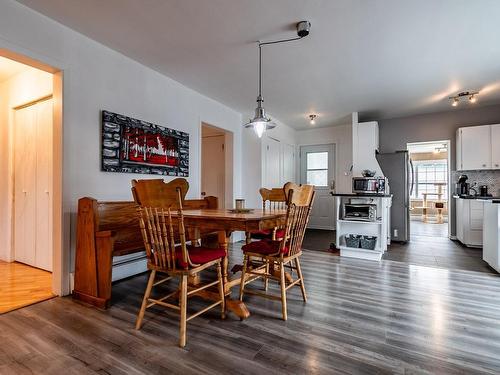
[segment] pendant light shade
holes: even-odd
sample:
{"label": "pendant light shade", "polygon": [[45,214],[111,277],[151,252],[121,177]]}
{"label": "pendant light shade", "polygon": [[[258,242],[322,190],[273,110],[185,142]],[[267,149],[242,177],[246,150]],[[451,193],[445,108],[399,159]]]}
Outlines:
{"label": "pendant light shade", "polygon": [[263,98],[259,95],[257,99],[258,106],[255,110],[255,114],[254,118],[244,125],[245,128],[253,128],[258,137],[261,138],[264,132],[271,129],[275,128],[276,126],[269,117],[266,116],[265,110],[262,106]]}

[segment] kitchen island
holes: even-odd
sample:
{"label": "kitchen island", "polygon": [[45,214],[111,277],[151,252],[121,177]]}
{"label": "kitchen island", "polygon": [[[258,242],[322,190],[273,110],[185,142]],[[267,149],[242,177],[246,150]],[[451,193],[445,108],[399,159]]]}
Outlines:
{"label": "kitchen island", "polygon": [[[387,249],[388,244],[390,244],[390,210],[392,199],[392,195],[388,194],[349,194],[331,193],[335,197],[336,215],[336,246],[340,251],[340,256],[372,260],[381,260],[383,254]],[[370,210],[375,215],[363,215],[363,210]],[[356,213],[352,211],[353,207],[358,207],[360,212]],[[375,246],[370,248],[370,241],[375,241]],[[347,212],[346,207],[350,208],[351,212]]]}

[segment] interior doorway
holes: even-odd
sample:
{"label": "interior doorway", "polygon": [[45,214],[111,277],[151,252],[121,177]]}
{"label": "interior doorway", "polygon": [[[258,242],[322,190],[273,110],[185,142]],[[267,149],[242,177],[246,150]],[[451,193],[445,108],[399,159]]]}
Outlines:
{"label": "interior doorway", "polygon": [[202,122],[201,127],[201,197],[214,196],[218,198],[218,208],[228,208],[232,206],[233,188],[233,172],[232,152],[233,150],[233,133],[212,125]]}
{"label": "interior doorway", "polygon": [[447,238],[449,235],[449,212],[450,204],[449,200],[450,196],[449,182],[450,148],[449,141],[434,141],[428,142],[408,143],[407,147],[413,167],[412,176],[413,186],[410,196],[410,216],[411,236],[440,237]]}
{"label": "interior doorway", "polygon": [[0,148],[5,151],[0,155],[0,174],[4,182],[0,188],[0,208],[3,215],[0,226],[0,314],[41,301],[61,293],[62,267],[61,257],[62,209],[61,189],[62,173],[61,160],[62,144],[61,140],[62,118],[62,73],[30,59],[0,49],[0,98]]}

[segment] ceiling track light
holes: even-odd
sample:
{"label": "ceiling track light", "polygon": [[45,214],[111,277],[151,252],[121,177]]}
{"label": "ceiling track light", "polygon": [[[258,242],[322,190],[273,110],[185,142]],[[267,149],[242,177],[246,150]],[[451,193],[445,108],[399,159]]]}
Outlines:
{"label": "ceiling track light", "polygon": [[253,128],[258,137],[261,138],[264,132],[267,130],[273,129],[276,125],[270,118],[266,116],[266,112],[262,104],[264,101],[262,94],[262,46],[289,42],[299,40],[309,35],[311,25],[309,21],[301,21],[296,24],[297,37],[273,41],[263,42],[258,41],[259,55],[259,66],[258,70],[259,76],[258,86],[257,107],[255,110],[254,118],[249,120],[250,121],[243,126],[246,128]]}
{"label": "ceiling track light", "polygon": [[310,123],[311,125],[315,125],[316,121],[314,120],[318,117],[317,116],[316,114],[311,114],[309,115]]}
{"label": "ceiling track light", "polygon": [[450,96],[449,99],[452,100],[452,106],[454,107],[458,106],[459,102],[463,99],[468,98],[470,104],[471,103],[476,103],[477,101],[477,95],[480,93],[477,91],[463,91],[454,96]]}

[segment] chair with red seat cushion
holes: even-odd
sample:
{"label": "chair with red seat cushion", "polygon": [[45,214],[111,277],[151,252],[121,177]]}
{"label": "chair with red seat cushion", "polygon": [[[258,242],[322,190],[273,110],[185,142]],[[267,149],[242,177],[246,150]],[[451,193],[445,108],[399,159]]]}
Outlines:
{"label": "chair with red seat cushion", "polygon": [[286,255],[289,252],[287,247],[280,249],[281,240],[275,240],[263,239],[265,240],[255,241],[245,245],[241,248],[244,253],[250,253],[266,255],[278,255],[282,253]]}
{"label": "chair with red seat cushion", "polygon": [[[216,302],[203,310],[204,312],[220,304],[222,318],[225,317],[224,291],[221,267],[221,261],[226,255],[225,250],[220,248],[211,248],[187,246],[182,207],[182,200],[188,187],[186,179],[176,179],[167,184],[134,184],[132,190],[137,203],[151,201],[147,195],[156,196],[156,206],[150,207],[139,204],[138,212],[139,222],[148,261],[148,268],[151,272],[142,304],[136,323],[136,329],[140,329],[146,309],[156,304],[175,309],[180,311],[180,329],[179,346],[184,347],[186,343],[186,333],[187,313],[188,292],[187,291],[188,277],[193,276],[210,267],[215,266],[217,270],[217,280],[190,290],[189,295],[197,294],[196,292],[209,287],[218,286],[219,298]],[[177,291],[159,299],[150,298],[152,287],[174,278],[179,278],[179,306],[166,302],[168,298],[177,294]],[[156,273],[162,273],[168,276],[160,281],[155,282]],[[157,191],[156,186],[161,187],[161,192]],[[180,242],[179,246],[175,245]]]}
{"label": "chair with red seat cushion", "polygon": [[[221,248],[211,248],[201,247],[187,246],[188,253],[191,264],[199,265],[207,263],[225,257],[225,250]],[[189,264],[183,261],[182,250],[181,246],[176,247],[177,263],[179,267],[184,268],[189,268]]]}
{"label": "chair with red seat cushion", "polygon": [[[281,299],[283,320],[287,320],[286,291],[296,285],[300,285],[304,303],[307,299],[299,258],[302,253],[301,247],[314,199],[314,187],[310,185],[299,186],[292,183],[287,183],[284,188],[287,197],[287,211],[283,238],[276,240],[267,239],[251,242],[243,246],[244,260],[240,286],[240,300],[243,301],[244,292],[273,299]],[[272,279],[280,281],[281,297],[276,296],[250,289],[246,289],[246,285],[259,278]],[[286,286],[287,278],[285,272],[285,266],[297,271],[298,276],[296,280],[291,279]],[[279,277],[269,270],[271,265],[273,270],[275,265],[279,268]],[[260,265],[255,266],[256,262],[261,262]]]}
{"label": "chair with red seat cushion", "polygon": [[[285,194],[283,188],[271,188],[273,189],[260,188],[259,192],[262,198],[262,208],[265,210],[282,209],[286,209],[286,199]],[[279,228],[272,229],[268,229],[248,232],[247,235],[247,244],[253,239],[261,240],[264,239],[278,239],[283,238],[284,234],[284,230]]]}

